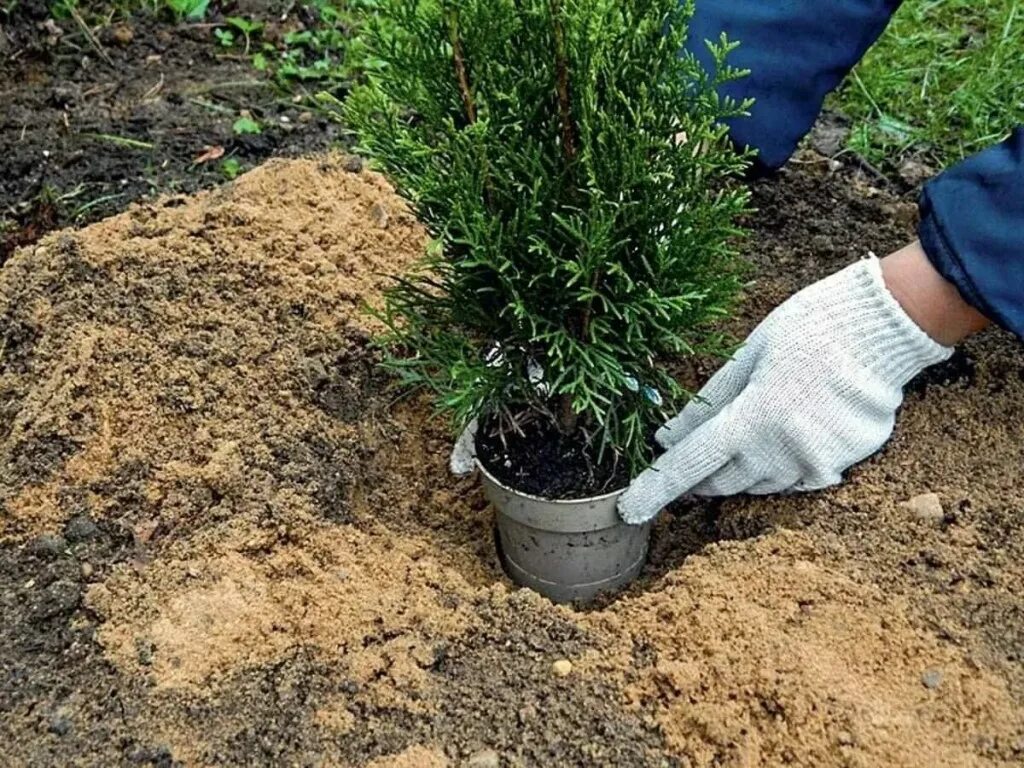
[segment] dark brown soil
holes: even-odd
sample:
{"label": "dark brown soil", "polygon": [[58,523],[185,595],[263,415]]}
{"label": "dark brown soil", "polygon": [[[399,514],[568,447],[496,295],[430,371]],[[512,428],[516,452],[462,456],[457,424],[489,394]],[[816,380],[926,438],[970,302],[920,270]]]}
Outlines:
{"label": "dark brown soil", "polygon": [[[451,439],[419,397],[396,402],[366,345],[375,328],[360,306],[378,300],[385,273],[409,267],[426,236],[382,181],[337,158],[271,162],[218,191],[146,204],[76,232],[57,233],[15,254],[0,271],[0,706],[0,739],[10,765],[349,765],[376,768],[459,766],[497,756],[500,766],[823,766],[1018,765],[1024,757],[1024,490],[1024,356],[1017,341],[996,331],[969,342],[962,356],[914,385],[887,450],[854,470],[843,487],[808,496],[677,504],[656,526],[651,561],[639,584],[611,603],[578,613],[509,586],[492,549],[491,515],[475,481],[451,479],[445,469]],[[808,154],[778,179],[758,183],[749,252],[756,278],[734,331],[741,335],[790,292],[873,249],[880,254],[912,238],[913,208]],[[937,492],[946,513],[939,520],[920,517],[901,504],[924,492]],[[694,386],[711,372],[712,361],[678,367]]]}
{"label": "dark brown soil", "polygon": [[[225,182],[219,160],[195,163],[208,147],[220,147],[246,169],[273,155],[294,155],[329,147],[340,139],[338,125],[281,96],[246,58],[217,48],[211,24],[176,24],[143,15],[115,25],[94,28],[107,64],[72,19],[54,21],[42,0],[15,2],[9,18],[0,13],[0,265],[16,247],[31,243],[51,229],[97,220],[127,207],[131,202],[166,193],[186,193]],[[242,10],[223,2],[224,13],[247,11],[276,22],[286,4],[249,2]],[[243,109],[253,113],[265,128],[259,135],[233,135],[232,125]],[[125,145],[118,138],[151,146]],[[89,16],[90,4],[82,5],[83,13]]]}
{"label": "dark brown soil", "polygon": [[599,461],[593,446],[587,442],[582,431],[574,435],[564,435],[553,425],[532,421],[515,429],[499,430],[496,425],[484,423],[478,432],[476,446],[478,458],[493,476],[507,486],[524,493],[550,499],[574,499],[596,496],[625,488],[629,477],[627,464],[609,453]]}

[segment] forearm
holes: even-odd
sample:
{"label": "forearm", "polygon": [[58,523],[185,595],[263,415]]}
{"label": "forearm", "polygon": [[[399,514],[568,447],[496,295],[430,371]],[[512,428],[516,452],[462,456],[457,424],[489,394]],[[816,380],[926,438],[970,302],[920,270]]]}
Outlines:
{"label": "forearm", "polygon": [[922,218],[918,233],[922,246],[935,270],[958,289],[961,297],[991,320],[1024,339],[1024,171],[1024,130],[1022,126],[1006,140],[969,158],[947,170],[925,185],[921,199]]}
{"label": "forearm", "polygon": [[946,346],[953,346],[968,336],[981,330],[990,324],[989,320],[964,300],[955,286],[942,277],[930,262],[919,241],[915,242],[881,260],[882,272],[887,287],[912,320],[935,341]]}

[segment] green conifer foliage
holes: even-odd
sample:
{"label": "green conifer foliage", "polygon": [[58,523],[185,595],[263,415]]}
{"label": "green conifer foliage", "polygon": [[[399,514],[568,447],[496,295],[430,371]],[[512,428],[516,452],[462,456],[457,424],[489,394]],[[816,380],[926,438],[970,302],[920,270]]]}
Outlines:
{"label": "green conifer foliage", "polygon": [[365,32],[365,43],[379,64],[346,103],[346,118],[359,137],[361,151],[373,158],[412,205],[435,239],[420,270],[398,279],[381,314],[390,328],[388,364],[410,385],[427,385],[459,427],[478,415],[496,418],[507,427],[531,418],[549,419],[565,432],[583,431],[598,455],[610,450],[637,465],[647,460],[649,431],[686,396],[660,363],[668,356],[723,353],[726,344],[714,325],[729,312],[742,282],[735,247],[749,196],[737,179],[749,160],[729,147],[721,120],[743,114],[749,106],[718,97],[715,86],[743,75],[725,61],[734,44],[725,38],[709,44],[718,66],[711,76],[683,48],[693,3],[674,0],[383,0]]}

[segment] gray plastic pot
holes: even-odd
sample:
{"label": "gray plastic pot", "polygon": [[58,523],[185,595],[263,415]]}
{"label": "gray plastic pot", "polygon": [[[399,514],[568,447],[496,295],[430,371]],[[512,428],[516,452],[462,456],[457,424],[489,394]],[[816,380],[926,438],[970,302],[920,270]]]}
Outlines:
{"label": "gray plastic pot", "polygon": [[646,561],[651,525],[647,524],[635,526],[621,522],[616,509],[616,502],[624,489],[596,497],[572,500],[550,500],[519,492],[502,484],[479,463],[485,495],[496,510],[499,556],[507,573],[514,582],[532,589],[558,603],[591,600],[600,594],[622,588],[636,578]]}

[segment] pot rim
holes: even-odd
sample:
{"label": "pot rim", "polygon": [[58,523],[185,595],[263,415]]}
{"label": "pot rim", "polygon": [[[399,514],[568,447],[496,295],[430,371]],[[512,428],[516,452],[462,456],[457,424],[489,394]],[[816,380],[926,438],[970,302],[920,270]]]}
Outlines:
{"label": "pot rim", "polygon": [[478,458],[474,457],[477,468],[493,483],[504,490],[526,499],[542,502],[546,504],[563,505],[577,505],[606,500],[620,495],[625,492],[628,486],[624,486],[619,489],[596,496],[568,499],[552,499],[524,492],[507,485],[496,478],[482,463]]}

